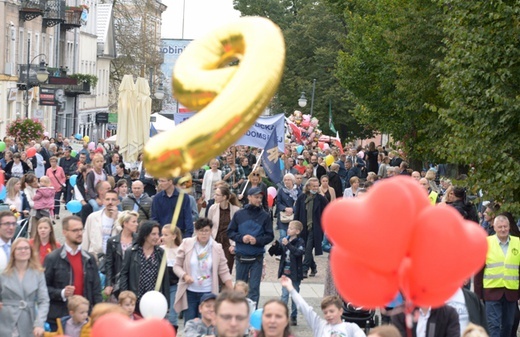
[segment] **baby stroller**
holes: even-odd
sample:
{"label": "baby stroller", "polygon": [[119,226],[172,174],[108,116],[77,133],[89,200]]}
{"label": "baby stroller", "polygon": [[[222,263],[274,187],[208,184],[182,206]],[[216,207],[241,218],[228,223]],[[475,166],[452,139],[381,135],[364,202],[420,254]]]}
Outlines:
{"label": "baby stroller", "polygon": [[349,302],[343,302],[343,309],[342,319],[346,322],[353,323],[357,324],[360,328],[364,330],[367,336],[370,330],[370,329],[379,325],[379,318],[376,314],[375,310],[368,310],[361,307],[357,307],[353,304]]}

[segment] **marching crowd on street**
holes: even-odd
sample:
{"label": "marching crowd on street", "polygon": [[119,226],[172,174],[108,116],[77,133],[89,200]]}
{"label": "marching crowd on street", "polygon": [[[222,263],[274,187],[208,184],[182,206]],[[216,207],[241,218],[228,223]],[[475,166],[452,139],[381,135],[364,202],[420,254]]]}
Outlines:
{"label": "marching crowd on street", "polygon": [[[100,140],[95,148],[89,148],[87,142],[79,152],[72,149],[69,139],[59,134],[56,138],[37,140],[24,144],[6,136],[0,161],[4,184],[0,191],[0,336],[87,336],[98,318],[109,312],[117,312],[133,320],[141,319],[140,302],[146,293],[157,288],[166,298],[169,310],[165,318],[175,330],[187,337],[292,336],[291,327],[301,324],[297,319],[299,311],[316,337],[362,337],[367,332],[354,323],[344,322],[344,300],[339,296],[328,264],[319,270],[314,258],[333,249],[322,228],[321,216],[329,203],[339,198],[360,198],[377,182],[398,175],[407,175],[416,180],[432,204],[444,203],[452,206],[465,218],[488,231],[488,253],[484,267],[469,281],[474,291],[464,286],[440,308],[414,308],[412,330],[416,337],[471,336],[516,337],[520,318],[519,308],[520,231],[512,214],[499,211],[504,205],[480,197],[471,201],[465,188],[452,185],[443,164],[418,171],[410,170],[403,151],[386,149],[371,142],[366,148],[346,144],[343,149],[332,146],[323,149],[289,143],[281,156],[283,181],[272,182],[262,167],[259,149],[242,146],[232,147],[186,179],[165,177],[156,179],[148,175],[140,153],[137,162],[126,162],[118,149]],[[250,324],[260,299],[260,285],[266,271],[265,254],[277,256],[282,295],[263,304],[260,327]],[[370,330],[369,335],[384,337],[408,337],[405,313],[400,310],[403,301],[396,293],[396,301],[381,309],[384,325]],[[325,273],[325,290],[321,304],[322,317],[298,294],[303,279],[315,277],[318,273]],[[60,207],[78,202],[82,207],[71,216],[60,215]],[[56,240],[55,223],[59,219],[62,225],[63,243]],[[165,274],[160,273],[163,258],[168,266]]]}

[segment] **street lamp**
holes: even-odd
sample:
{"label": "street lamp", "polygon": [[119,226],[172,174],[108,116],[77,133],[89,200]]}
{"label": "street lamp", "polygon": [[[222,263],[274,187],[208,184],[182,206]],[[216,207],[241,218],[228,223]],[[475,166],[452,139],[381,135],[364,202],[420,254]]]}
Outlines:
{"label": "street lamp", "polygon": [[162,81],[161,80],[157,89],[154,94],[154,97],[159,100],[163,100],[165,95]]}
{"label": "street lamp", "polygon": [[[27,59],[26,79],[25,88],[25,97],[24,101],[25,109],[25,117],[29,119],[29,101],[28,103],[29,95],[29,89],[35,86],[30,83],[30,71],[31,63],[38,57],[42,56],[46,56],[45,54],[41,54],[37,55],[30,61],[30,40],[28,40]],[[36,73],[36,77],[38,84],[44,83],[48,80],[49,74],[47,70],[45,65],[45,61],[41,60],[39,64],[39,68]]]}
{"label": "street lamp", "polygon": [[302,92],[300,98],[298,100],[298,105],[303,108],[304,107],[307,105],[307,99],[305,95],[305,92]]}
{"label": "street lamp", "polygon": [[[316,79],[313,79],[312,93],[311,100],[310,114],[311,118],[313,114],[314,98],[315,94],[315,89]],[[305,92],[302,92],[300,97],[298,100],[298,105],[303,108],[304,107],[307,105],[307,99],[305,95]]]}

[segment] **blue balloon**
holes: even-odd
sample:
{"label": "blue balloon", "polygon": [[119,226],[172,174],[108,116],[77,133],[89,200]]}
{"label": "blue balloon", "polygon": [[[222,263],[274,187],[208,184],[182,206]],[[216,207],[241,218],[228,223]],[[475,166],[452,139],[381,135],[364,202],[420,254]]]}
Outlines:
{"label": "blue balloon", "polygon": [[298,154],[301,154],[303,152],[304,148],[304,146],[302,145],[298,145],[296,149]]}
{"label": "blue balloon", "polygon": [[82,207],[82,205],[80,201],[75,200],[71,200],[66,204],[66,208],[72,213],[78,213],[81,211]]}
{"label": "blue balloon", "polygon": [[4,186],[0,186],[0,200],[5,200],[7,192],[6,187]]}
{"label": "blue balloon", "polygon": [[75,136],[75,137],[77,140],[81,140],[83,138],[81,134],[77,133]]}
{"label": "blue balloon", "polygon": [[69,178],[69,182],[72,187],[74,187],[76,185],[77,179],[77,175],[73,175]]}
{"label": "blue balloon", "polygon": [[250,318],[250,325],[256,330],[261,330],[262,320],[263,309],[257,309],[257,310],[253,312]]}
{"label": "blue balloon", "polygon": [[281,172],[282,171],[285,169],[285,165],[284,161],[280,159],[279,162]]}

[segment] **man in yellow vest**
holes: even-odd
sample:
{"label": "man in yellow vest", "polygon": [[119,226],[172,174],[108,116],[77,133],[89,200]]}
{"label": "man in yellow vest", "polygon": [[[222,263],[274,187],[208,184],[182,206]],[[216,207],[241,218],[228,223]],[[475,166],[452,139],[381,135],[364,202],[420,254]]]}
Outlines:
{"label": "man in yellow vest", "polygon": [[475,292],[479,297],[485,301],[490,337],[510,337],[512,331],[514,316],[516,311],[515,307],[519,298],[520,245],[520,241],[518,237],[510,236],[510,224],[508,218],[502,215],[498,215],[493,224],[496,234],[487,238],[488,244],[488,251],[484,268],[475,276]]}

